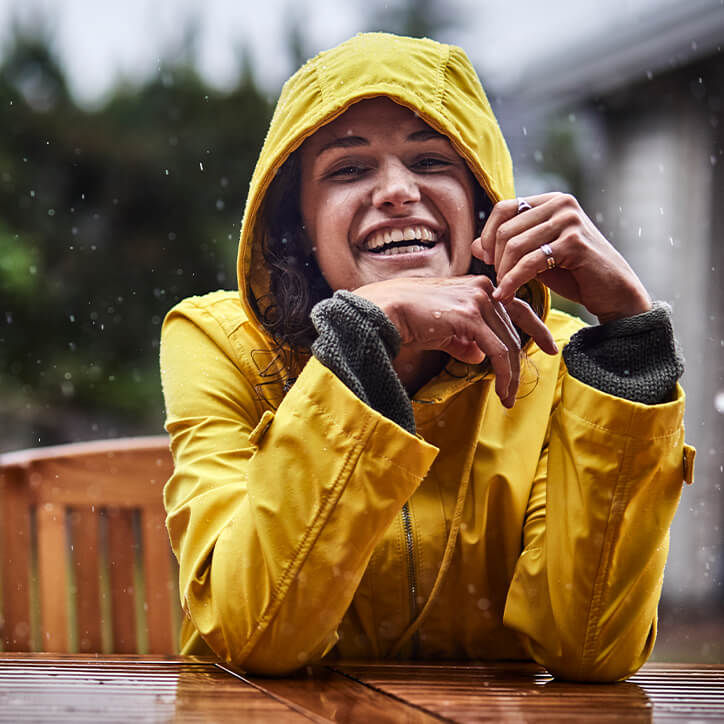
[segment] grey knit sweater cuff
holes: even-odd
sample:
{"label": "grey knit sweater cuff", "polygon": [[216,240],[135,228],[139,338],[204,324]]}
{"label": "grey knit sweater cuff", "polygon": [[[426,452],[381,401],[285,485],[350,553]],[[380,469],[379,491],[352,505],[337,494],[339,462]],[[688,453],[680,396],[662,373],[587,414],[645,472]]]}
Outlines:
{"label": "grey knit sweater cuff", "polygon": [[332,297],[316,303],[311,312],[311,319],[319,336],[312,345],[313,355],[334,373],[360,400],[414,435],[416,427],[410,400],[391,362],[400,350],[400,337],[397,329],[380,308],[368,300],[347,291],[339,290]]}
{"label": "grey knit sweater cuff", "polygon": [[677,382],[684,370],[683,358],[673,333],[670,307],[662,302],[655,302],[649,312],[583,329],[573,335],[562,352],[569,374],[590,386],[612,395],[632,401],[650,404],[662,403],[671,400]]}

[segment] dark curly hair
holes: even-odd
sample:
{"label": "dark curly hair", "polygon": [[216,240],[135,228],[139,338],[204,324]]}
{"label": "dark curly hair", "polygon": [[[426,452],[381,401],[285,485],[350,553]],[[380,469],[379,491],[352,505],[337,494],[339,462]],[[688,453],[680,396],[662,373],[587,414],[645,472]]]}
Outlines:
{"label": "dark curly hair", "polygon": [[[308,351],[316,336],[310,317],[311,308],[318,302],[332,295],[332,291],[325,279],[310,249],[301,218],[300,203],[300,186],[301,180],[299,151],[294,151],[276,175],[266,195],[261,214],[261,220],[264,230],[262,253],[269,272],[270,283],[268,293],[260,297],[250,296],[254,299],[258,315],[265,329],[277,343],[277,351],[282,354],[287,362],[292,361],[285,352]],[[479,234],[492,207],[492,203],[477,182],[475,182],[476,234]],[[493,268],[474,258],[471,264],[470,273],[484,274],[495,280]]]}

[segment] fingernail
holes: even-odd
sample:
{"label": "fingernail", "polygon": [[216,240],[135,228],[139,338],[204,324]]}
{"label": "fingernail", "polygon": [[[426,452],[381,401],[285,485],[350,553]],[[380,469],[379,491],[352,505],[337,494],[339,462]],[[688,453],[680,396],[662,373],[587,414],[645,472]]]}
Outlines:
{"label": "fingernail", "polygon": [[492,296],[496,301],[500,301],[502,294],[499,287],[498,287],[493,291]]}

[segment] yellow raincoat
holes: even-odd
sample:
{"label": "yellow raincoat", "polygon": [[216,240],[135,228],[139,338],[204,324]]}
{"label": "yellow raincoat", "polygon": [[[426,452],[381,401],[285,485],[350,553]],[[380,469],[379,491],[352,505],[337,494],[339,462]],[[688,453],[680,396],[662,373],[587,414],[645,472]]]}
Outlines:
{"label": "yellow raincoat", "polygon": [[[518,399],[512,411],[502,407],[487,369],[452,362],[413,397],[418,436],[413,436],[360,401],[331,371],[313,358],[299,357],[301,373],[285,395],[283,386],[289,375],[272,351],[274,345],[256,319],[250,299],[263,294],[269,281],[260,252],[260,205],[276,171],[304,139],[363,97],[384,95],[414,110],[433,128],[447,135],[493,201],[515,196],[509,153],[472,66],[461,49],[426,41],[370,33],[312,59],[285,85],[252,180],[239,244],[239,292],[219,292],[183,301],[167,315],[162,333],[161,366],[175,470],[165,489],[168,531],[180,565],[180,591],[187,618],[181,636],[185,653],[213,652],[226,661],[255,673],[284,673],[325,656],[376,658],[388,656],[465,659],[536,659],[557,676],[580,680],[617,680],[638,669],[652,649],[670,525],[684,480],[683,394],[680,388],[670,403],[649,406],[609,396],[570,377],[560,356],[549,357],[530,345]],[[562,347],[581,322],[549,310],[546,290],[534,283],[527,293]]]}

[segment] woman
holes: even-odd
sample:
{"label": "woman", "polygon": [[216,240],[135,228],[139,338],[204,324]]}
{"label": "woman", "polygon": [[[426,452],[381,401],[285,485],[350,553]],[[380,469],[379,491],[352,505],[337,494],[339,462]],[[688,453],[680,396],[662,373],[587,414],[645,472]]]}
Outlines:
{"label": "woman", "polygon": [[[169,313],[163,328],[161,363],[175,471],[165,490],[168,529],[180,566],[184,653],[210,653],[255,673],[283,673],[324,657],[407,657],[471,659],[535,659],[561,678],[604,681],[624,678],[643,664],[652,649],[668,534],[683,479],[683,395],[676,381],[682,370],[665,305],[652,304],[640,280],[568,195],[547,194],[516,201],[509,153],[474,71],[462,50],[428,41],[372,33],[354,38],[308,62],[285,84],[252,180],[239,245],[239,290],[185,300]],[[547,287],[584,304],[602,323],[593,328],[549,308]]]}

